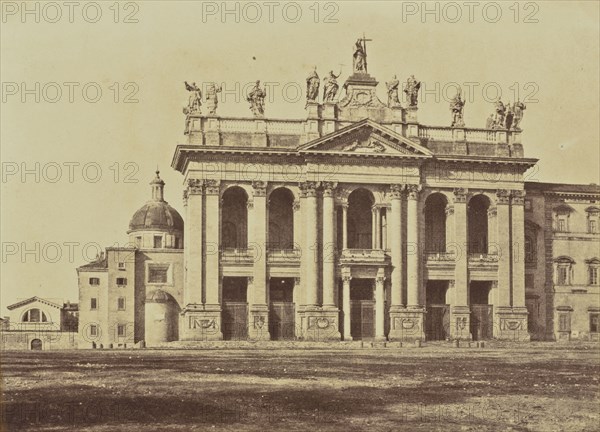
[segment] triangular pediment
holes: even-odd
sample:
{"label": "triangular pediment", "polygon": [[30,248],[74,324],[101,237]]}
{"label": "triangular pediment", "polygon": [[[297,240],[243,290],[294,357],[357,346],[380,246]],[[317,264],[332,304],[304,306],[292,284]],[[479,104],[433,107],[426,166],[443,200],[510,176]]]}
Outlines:
{"label": "triangular pediment", "polygon": [[62,306],[54,302],[34,296],[35,297],[27,298],[29,299],[24,299],[18,302],[11,305],[7,306],[7,309],[11,310],[28,305],[39,302],[40,303],[60,309],[61,309]]}
{"label": "triangular pediment", "polygon": [[340,154],[354,156],[407,157],[427,158],[432,156],[432,152],[428,149],[393,131],[369,119],[366,119],[307,143],[297,150],[302,153]]}

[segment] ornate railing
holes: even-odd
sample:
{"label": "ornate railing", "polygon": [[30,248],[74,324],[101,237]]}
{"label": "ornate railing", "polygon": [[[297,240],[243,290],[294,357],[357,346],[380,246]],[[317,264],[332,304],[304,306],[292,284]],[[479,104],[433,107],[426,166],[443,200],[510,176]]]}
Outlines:
{"label": "ornate railing", "polygon": [[427,261],[438,262],[454,262],[456,259],[456,254],[452,252],[428,252],[424,255],[426,255],[426,259]]}
{"label": "ornate railing", "polygon": [[223,248],[220,253],[221,257],[221,262],[225,264],[238,263],[252,263],[254,260],[256,255],[254,250],[250,248]]}
{"label": "ornate railing", "polygon": [[277,249],[273,250],[267,250],[268,263],[273,264],[288,264],[299,263],[301,255],[301,251],[298,249]]}
{"label": "ornate railing", "polygon": [[469,252],[468,257],[470,263],[497,263],[498,261],[498,255],[496,254],[478,253],[470,253]]}
{"label": "ornate railing", "polygon": [[355,262],[359,261],[364,262],[382,262],[386,260],[385,251],[381,249],[342,249],[341,259],[344,261],[350,261]]}

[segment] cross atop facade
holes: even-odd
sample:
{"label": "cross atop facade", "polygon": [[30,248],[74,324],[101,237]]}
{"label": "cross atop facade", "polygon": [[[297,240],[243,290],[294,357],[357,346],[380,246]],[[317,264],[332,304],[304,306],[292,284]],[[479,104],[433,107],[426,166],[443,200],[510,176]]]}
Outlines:
{"label": "cross atop facade", "polygon": [[366,57],[367,51],[366,46],[366,42],[369,41],[373,41],[373,39],[367,39],[364,32],[363,33],[363,37],[358,40],[361,40],[362,42],[363,48],[365,53],[365,57]]}

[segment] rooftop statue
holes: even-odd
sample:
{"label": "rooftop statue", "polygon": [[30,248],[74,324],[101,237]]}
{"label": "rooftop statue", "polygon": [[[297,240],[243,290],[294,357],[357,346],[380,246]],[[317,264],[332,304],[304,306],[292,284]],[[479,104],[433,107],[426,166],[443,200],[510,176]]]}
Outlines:
{"label": "rooftop statue", "polygon": [[200,114],[200,110],[202,95],[200,88],[196,86],[196,84],[194,81],[191,85],[185,81],[184,81],[186,89],[190,94],[188,102],[188,106],[184,108],[184,114],[188,115],[191,114]]}
{"label": "rooftop statue", "polygon": [[464,127],[465,125],[463,115],[463,111],[465,103],[461,96],[461,90],[459,89],[457,93],[451,101],[450,104],[450,109],[452,113],[452,122],[451,127]]}
{"label": "rooftop statue", "polygon": [[218,105],[218,98],[217,93],[222,91],[221,87],[216,85],[213,83],[208,83],[206,90],[206,106],[208,113],[213,115],[216,114],[216,110]]}
{"label": "rooftop statue", "polygon": [[366,47],[366,41],[369,40],[364,38],[360,38],[356,41],[355,46],[353,57],[353,69],[355,73],[367,73]]}
{"label": "rooftop statue", "polygon": [[411,75],[407,80],[406,84],[406,88],[404,90],[406,97],[408,103],[410,107],[417,107],[418,101],[418,93],[420,88],[421,82],[415,79],[414,75]]}
{"label": "rooftop statue", "polygon": [[266,96],[266,92],[260,88],[260,82],[261,81],[257,80],[252,90],[248,93],[247,100],[250,104],[250,108],[255,117],[260,117],[264,115],[264,100]]}
{"label": "rooftop statue", "polygon": [[336,79],[341,75],[341,71],[336,76],[331,69],[328,75],[324,80],[324,94],[323,98],[324,102],[334,102],[335,97],[339,88],[339,86]]}
{"label": "rooftop statue", "polygon": [[503,102],[499,99],[495,104],[495,109],[493,129],[503,129],[505,126],[505,122],[506,108]]}
{"label": "rooftop statue", "polygon": [[523,102],[519,101],[517,101],[513,106],[514,115],[512,125],[512,130],[518,130],[516,131],[522,130],[518,127],[523,117],[523,112],[526,108],[526,106]]}
{"label": "rooftop statue", "polygon": [[391,81],[386,83],[388,95],[388,107],[393,108],[400,107],[400,103],[398,93],[399,80],[397,78],[395,74]]}
{"label": "rooftop statue", "polygon": [[314,69],[311,73],[306,79],[307,88],[306,93],[307,102],[317,102],[318,98],[318,94],[320,85],[320,79],[318,75],[316,69],[316,65]]}

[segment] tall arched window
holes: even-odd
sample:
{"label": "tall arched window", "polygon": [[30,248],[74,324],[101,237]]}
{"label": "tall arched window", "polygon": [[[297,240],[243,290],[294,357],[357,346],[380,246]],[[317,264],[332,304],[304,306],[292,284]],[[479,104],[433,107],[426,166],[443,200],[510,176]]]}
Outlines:
{"label": "tall arched window", "polygon": [[286,188],[277,188],[270,194],[269,198],[268,219],[269,223],[268,244],[270,249],[277,250],[285,250],[294,249],[294,230],[293,211],[294,197],[292,192]]}
{"label": "tall arched window", "polygon": [[247,206],[248,198],[245,190],[238,186],[234,186],[229,188],[223,193],[221,213],[222,220],[221,229],[221,241],[223,249],[240,249],[247,248],[248,233],[247,232]]}
{"label": "tall arched window", "polygon": [[374,202],[374,198],[371,192],[365,189],[360,188],[353,191],[348,198],[348,231],[347,235],[348,243],[348,248],[353,249],[372,249],[372,225],[373,218],[372,209]]}
{"label": "tall arched window", "polygon": [[426,253],[441,253],[446,252],[446,211],[447,199],[443,194],[437,193],[433,193],[426,198],[425,205],[425,231]]}
{"label": "tall arched window", "polygon": [[469,202],[468,207],[468,253],[484,254],[488,254],[488,211],[490,204],[490,200],[484,195],[475,195]]}

